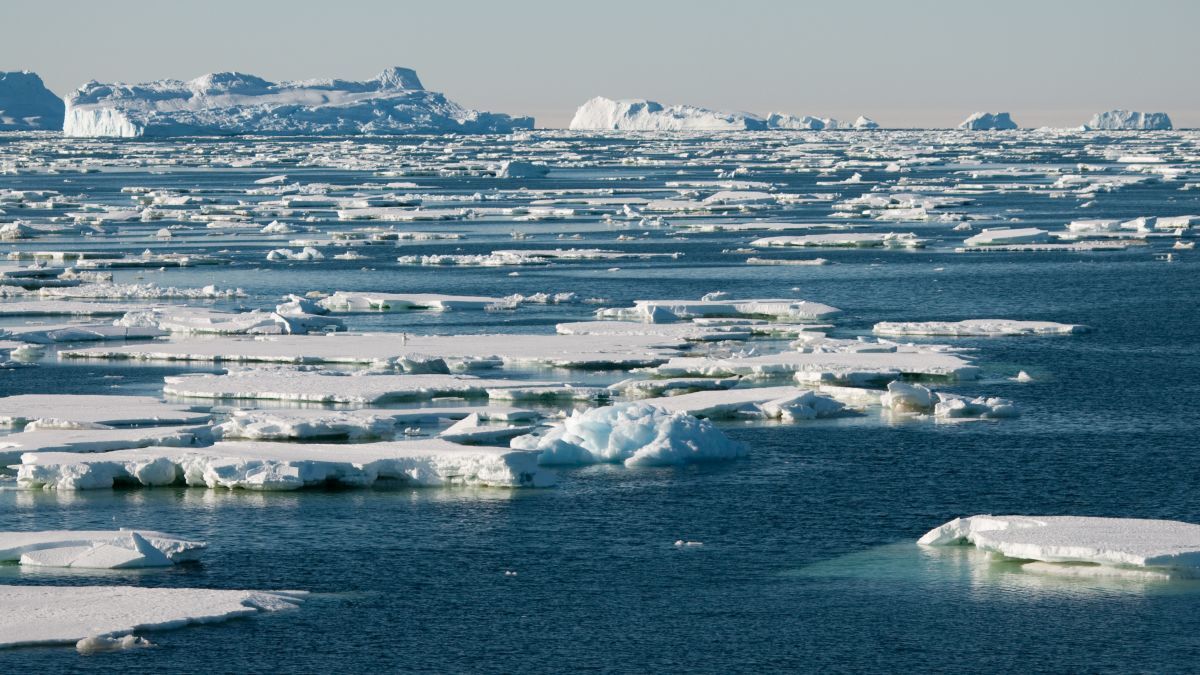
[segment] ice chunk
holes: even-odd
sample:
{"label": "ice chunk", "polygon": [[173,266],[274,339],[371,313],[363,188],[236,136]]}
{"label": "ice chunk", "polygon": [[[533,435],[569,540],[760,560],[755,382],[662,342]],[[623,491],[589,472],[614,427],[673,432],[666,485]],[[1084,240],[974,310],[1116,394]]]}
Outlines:
{"label": "ice chunk", "polygon": [[0,131],[61,131],[64,117],[64,103],[59,97],[47,89],[38,75],[29,71],[0,72]]}
{"label": "ice chunk", "polygon": [[1088,330],[1087,326],[1041,321],[1028,321],[1001,319],[972,319],[959,321],[903,322],[881,322],[874,325],[873,332],[879,335],[894,336],[917,335],[915,336],[1009,336],[1032,335],[1053,335],[1083,333]]}
{"label": "ice chunk", "polygon": [[697,318],[764,317],[787,321],[804,321],[819,320],[838,314],[842,310],[820,303],[802,300],[776,299],[703,299],[699,300],[635,300],[632,308],[603,309],[597,312],[598,318],[612,318],[650,323],[660,323]]}
{"label": "ice chunk", "polygon": [[706,131],[761,130],[767,127],[765,119],[749,113],[726,113],[688,105],[664,106],[658,102],[641,99],[615,100],[596,96],[578,108],[568,127],[572,130],[672,131]]}
{"label": "ice chunk", "polygon": [[858,232],[854,233],[838,233],[768,237],[751,241],[750,246],[758,248],[777,246],[848,248],[919,248],[925,246],[925,240],[917,238],[914,233],[885,233]]}
{"label": "ice chunk", "polygon": [[1037,228],[985,228],[979,233],[964,240],[964,245],[968,247],[1041,243],[1048,242],[1050,237],[1048,232]]}
{"label": "ice chunk", "polygon": [[321,80],[273,83],[252,75],[228,72],[207,74],[190,81],[163,80],[137,85],[88,82],[67,96],[63,131],[66,136],[112,136],[123,137],[202,136],[248,134],[298,135],[404,134],[409,133],[508,133],[516,129],[531,129],[534,120],[465,109],[438,93],[425,90],[412,69],[390,67],[374,79],[365,81]]}
{"label": "ice chunk", "polygon": [[131,634],[120,637],[105,637],[95,636],[82,639],[76,643],[76,649],[80,654],[87,655],[106,652],[123,651],[132,649],[154,647],[153,643],[143,638]]}
{"label": "ice chunk", "polygon": [[622,463],[628,466],[657,466],[736,458],[745,455],[744,445],[729,439],[711,423],[683,413],[669,411],[649,403],[625,403],[573,413],[560,424],[540,436],[522,436],[511,440],[512,447],[540,451],[539,463],[547,465],[563,464]]}
{"label": "ice chunk", "polygon": [[19,561],[23,564],[44,566],[119,569],[142,567],[160,567],[197,559],[207,544],[153,531],[123,529],[108,531],[69,531],[0,532],[0,562]]}
{"label": "ice chunk", "polygon": [[300,410],[233,410],[228,420],[214,427],[212,433],[215,438],[261,440],[302,440],[342,438],[353,441],[391,437],[395,428],[395,420],[383,411]]}
{"label": "ice chunk", "polygon": [[542,487],[554,484],[554,475],[536,467],[536,454],[503,448],[468,447],[437,439],[424,439],[361,444],[324,444],[256,442],[221,442],[207,448],[188,449],[154,448],[116,451],[102,454],[26,453],[18,470],[17,482],[20,487],[69,490],[110,488],[119,485],[159,486],[180,484],[218,488],[240,488],[252,490],[293,490],[305,487],[337,484],[354,487],[369,487],[380,481],[417,486],[443,486]]}
{"label": "ice chunk", "polygon": [[1009,112],[1000,112],[996,113],[984,112],[976,112],[968,117],[959,125],[958,129],[973,130],[1013,130],[1019,127],[1011,118]]}
{"label": "ice chunk", "polygon": [[953,520],[926,533],[917,543],[931,546],[968,544],[1012,558],[1050,563],[1093,563],[1106,566],[1143,568],[1159,568],[1193,574],[1200,570],[1200,525],[1166,520],[1064,516],[1002,516],[978,515]]}
{"label": "ice chunk", "polygon": [[885,408],[901,412],[927,413],[932,411],[937,401],[936,395],[929,389],[921,385],[898,381],[894,381],[888,384],[886,393],[881,396],[880,403]]}
{"label": "ice chunk", "polygon": [[1173,127],[1170,119],[1166,113],[1160,112],[1146,113],[1118,109],[1095,114],[1082,128],[1088,130],[1171,130]]}
{"label": "ice chunk", "polygon": [[339,291],[319,301],[319,306],[328,311],[343,312],[426,310],[442,311],[464,309],[483,309],[500,302],[501,298],[480,296],[463,296],[431,294],[378,293],[374,292],[347,292]]}
{"label": "ice chunk", "polygon": [[275,611],[294,608],[303,601],[304,592],[275,592],[118,586],[22,586],[0,585],[0,605],[6,609],[0,613],[0,647],[75,643],[93,637],[103,638],[140,631],[176,628],[192,623],[208,623],[252,615],[262,611]]}
{"label": "ice chunk", "polygon": [[778,419],[785,421],[835,416],[843,412],[843,405],[829,397],[818,394],[811,390],[790,386],[744,387],[693,392],[647,401],[657,406],[670,411],[708,418],[727,418],[740,417]]}

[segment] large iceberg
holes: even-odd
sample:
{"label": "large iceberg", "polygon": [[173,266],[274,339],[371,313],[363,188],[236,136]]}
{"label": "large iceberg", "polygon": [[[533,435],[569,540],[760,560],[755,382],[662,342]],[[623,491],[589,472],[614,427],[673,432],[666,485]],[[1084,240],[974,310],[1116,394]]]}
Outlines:
{"label": "large iceberg", "polygon": [[658,102],[641,99],[614,100],[603,97],[595,97],[578,108],[569,126],[570,130],[674,131],[711,131],[762,130],[767,128],[767,122],[759,116],[748,113],[729,113],[688,105],[664,106]]}
{"label": "large iceberg", "polygon": [[252,75],[233,72],[206,74],[190,81],[164,80],[141,84],[88,82],[67,96],[63,131],[66,136],[97,137],[149,137],[257,134],[274,135],[339,135],[429,133],[504,133],[533,127],[533,119],[466,109],[439,93],[425,90],[413,69],[392,67],[368,81],[314,80],[274,83]]}
{"label": "large iceberg", "polygon": [[660,103],[644,99],[626,99],[616,100],[603,97],[594,97],[578,108],[569,126],[570,130],[667,131],[755,131],[771,129],[784,130],[821,130],[844,129],[863,130],[878,129],[879,125],[868,117],[860,116],[853,122],[841,122],[836,119],[773,113],[766,117],[746,112],[725,112],[684,104],[665,106]]}
{"label": "large iceberg", "polygon": [[1019,127],[1011,118],[1009,112],[1000,112],[996,113],[984,112],[976,112],[968,117],[959,125],[958,129],[971,130],[1014,130]]}
{"label": "large iceberg", "polygon": [[1171,120],[1166,113],[1160,112],[1146,113],[1117,109],[1095,114],[1083,127],[1088,130],[1169,130],[1173,128]]}
{"label": "large iceberg", "polygon": [[59,97],[47,89],[38,75],[28,71],[0,72],[0,131],[59,131],[62,127],[64,116],[64,103]]}

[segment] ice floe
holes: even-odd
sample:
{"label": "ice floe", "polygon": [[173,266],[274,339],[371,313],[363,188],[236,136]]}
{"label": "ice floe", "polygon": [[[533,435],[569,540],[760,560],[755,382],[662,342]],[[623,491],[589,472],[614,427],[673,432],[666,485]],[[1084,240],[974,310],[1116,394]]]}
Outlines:
{"label": "ice floe", "polygon": [[1009,558],[1057,564],[1088,564],[1120,568],[1157,569],[1173,575],[1194,576],[1200,569],[1200,525],[1166,520],[1064,516],[1002,516],[978,515],[955,519],[926,533],[917,543],[930,546],[971,544],[982,550],[994,552]]}
{"label": "ice floe", "polygon": [[718,298],[697,300],[635,300],[632,308],[617,308],[597,310],[597,317],[651,323],[662,323],[699,318],[762,317],[785,321],[806,321],[821,320],[840,313],[839,309],[821,303],[802,300],[776,299],[747,299],[741,300]]}
{"label": "ice floe", "polygon": [[757,248],[794,246],[799,247],[854,248],[919,248],[925,246],[926,241],[917,237],[914,233],[886,233],[861,232],[857,233],[839,233],[804,235],[796,235],[769,237],[757,239],[751,242],[750,246]]}
{"label": "ice floe", "polygon": [[537,467],[536,454],[517,450],[460,445],[435,438],[359,444],[280,443],[261,441],[220,442],[206,448],[146,448],[94,454],[56,453],[25,453],[16,476],[20,487],[66,490],[103,489],[124,485],[149,486],[181,485],[271,491],[337,484],[350,487],[369,487],[379,483],[409,486],[438,486],[543,487],[555,484],[555,475]]}
{"label": "ice floe", "polygon": [[51,394],[26,394],[0,398],[0,427],[21,428],[34,423],[41,428],[89,428],[95,425],[116,426],[190,424],[207,422],[212,416],[206,412],[196,412],[188,406],[165,403],[155,398],[143,396]]}
{"label": "ice floe", "polygon": [[49,567],[65,567],[99,569],[125,569],[169,566],[186,561],[196,560],[207,545],[203,542],[188,540],[154,531],[121,529],[110,531],[70,531],[0,532],[0,562],[18,562],[22,565]]}
{"label": "ice floe", "polygon": [[0,585],[0,605],[7,610],[0,613],[0,647],[61,644],[73,644],[91,638],[109,638],[142,631],[178,628],[191,623],[210,623],[272,611],[296,608],[303,600],[305,593],[300,591],[277,592],[173,588],[150,588],[127,586],[26,586]]}
{"label": "ice floe", "polygon": [[1086,332],[1088,328],[1082,325],[1042,321],[1029,321],[1002,319],[969,319],[960,321],[894,322],[879,322],[872,329],[875,334],[887,336],[1004,336],[1075,334]]}

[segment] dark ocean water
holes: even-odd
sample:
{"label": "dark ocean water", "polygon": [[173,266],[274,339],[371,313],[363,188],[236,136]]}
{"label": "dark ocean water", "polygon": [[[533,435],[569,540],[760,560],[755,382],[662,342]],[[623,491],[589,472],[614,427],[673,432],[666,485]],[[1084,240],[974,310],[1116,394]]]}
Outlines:
{"label": "dark ocean water", "polygon": [[[820,267],[753,267],[723,250],[745,245],[749,234],[694,235],[679,241],[662,232],[622,250],[682,251],[676,262],[571,263],[536,270],[396,268],[393,246],[363,249],[373,260],[261,268],[261,250],[247,251],[234,266],[171,271],[161,284],[241,286],[252,292],[244,306],[263,306],[279,294],[320,287],[488,294],[572,291],[622,304],[641,297],[694,297],[716,289],[747,297],[803,297],[843,308],[835,335],[864,335],[875,321],[1003,317],[1085,323],[1093,332],[1069,337],[960,339],[953,344],[975,348],[983,379],[946,389],[1014,398],[1023,414],[1014,420],[957,424],[853,418],[791,425],[723,423],[729,435],[750,445],[749,457],[734,462],[659,469],[600,466],[561,470],[558,488],[532,491],[473,489],[318,490],[267,494],[179,488],[68,493],[0,491],[0,530],[143,527],[204,540],[211,546],[202,563],[162,572],[50,573],[0,566],[0,584],[96,584],[309,590],[301,610],[147,635],[157,648],[83,658],[68,646],[0,651],[0,671],[104,671],[481,672],[824,671],[1188,672],[1200,661],[1200,583],[1039,578],[963,550],[926,552],[913,543],[922,533],[954,517],[981,513],[1060,514],[1200,520],[1196,431],[1200,372],[1200,287],[1194,255],[1163,263],[1148,250],[1108,253],[954,254],[949,224],[904,224],[879,228],[916,232],[946,243],[920,251],[770,251],[773,257],[826,257],[838,264]],[[983,195],[974,210],[1019,209],[1029,225],[1059,225],[1072,218],[1200,213],[1200,194],[1165,182],[1104,193],[1087,213],[1074,211],[1078,202],[1012,193]],[[56,363],[51,359],[35,367],[0,371],[0,393],[155,392],[164,375],[201,368]],[[504,314],[462,313],[349,317],[353,328],[445,332],[548,332],[555,321],[586,318],[589,306],[551,306]],[[466,253],[533,245],[509,240],[506,229],[457,243]],[[811,175],[752,175],[813,191]],[[578,245],[612,245],[612,236],[590,233]],[[5,183],[15,188],[51,178],[21,176]],[[1009,381],[1021,369],[1034,376],[1031,384]],[[446,243],[406,245],[446,253]]]}

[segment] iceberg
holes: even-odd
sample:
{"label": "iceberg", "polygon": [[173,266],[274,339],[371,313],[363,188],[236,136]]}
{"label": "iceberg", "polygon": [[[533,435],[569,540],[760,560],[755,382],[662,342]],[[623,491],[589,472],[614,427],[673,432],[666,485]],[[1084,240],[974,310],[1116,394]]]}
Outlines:
{"label": "iceberg", "polygon": [[1061,335],[1083,333],[1089,331],[1087,326],[1044,321],[1029,321],[1002,319],[970,319],[959,321],[900,322],[880,322],[874,325],[873,332],[878,335],[891,336],[952,336],[956,337],[991,336]]}
{"label": "iceberg", "polygon": [[113,531],[64,531],[0,532],[0,562],[18,562],[22,565],[98,569],[125,569],[155,567],[167,567],[182,562],[196,560],[207,544],[152,531],[122,529]]}
{"label": "iceberg", "polygon": [[1157,568],[1183,576],[1194,576],[1200,569],[1200,525],[1166,520],[1065,516],[1003,516],[977,515],[953,520],[928,532],[917,541],[924,546],[970,545],[1014,559],[1059,564],[1090,564],[1108,567]]}
{"label": "iceberg", "polygon": [[512,488],[552,486],[557,480],[553,474],[537,467],[536,454],[505,448],[468,447],[437,439],[422,439],[360,444],[326,444],[253,441],[220,442],[206,448],[148,448],[93,454],[57,453],[25,453],[17,472],[18,487],[66,490],[102,489],[123,486],[152,486],[181,485],[264,491],[284,491],[316,486],[370,487],[378,483],[411,486],[479,486]]}
{"label": "iceberg", "polygon": [[1096,114],[1083,126],[1083,130],[1170,130],[1174,128],[1168,114],[1161,112],[1146,113],[1117,109]]}
{"label": "iceberg", "polygon": [[0,585],[0,606],[6,609],[0,613],[0,647],[59,644],[72,644],[92,638],[108,638],[137,631],[175,628],[192,623],[209,623],[266,612],[297,608],[307,593],[300,591],[275,592],[173,588],[150,588],[127,586],[24,586]]}
{"label": "iceberg", "polygon": [[641,99],[614,100],[603,97],[595,97],[578,108],[568,128],[572,130],[668,131],[717,131],[762,130],[767,128],[767,122],[759,116],[748,113],[721,112],[689,105],[664,106],[658,102]]}
{"label": "iceberg", "polygon": [[996,113],[984,112],[976,112],[959,124],[958,128],[966,130],[1013,130],[1019,127],[1011,118],[1009,112],[1000,112]]}
{"label": "iceberg", "polygon": [[0,131],[58,131],[62,129],[64,114],[64,101],[47,89],[38,75],[29,71],[0,72]]}
{"label": "iceberg", "polygon": [[67,96],[63,131],[67,137],[142,137],[260,135],[360,135],[466,133],[505,133],[534,127],[532,118],[469,110],[447,99],[443,94],[426,90],[413,70],[392,66],[373,79],[364,81],[318,80],[273,83],[253,75],[233,72],[211,73],[189,81],[163,80],[141,84],[88,82]]}
{"label": "iceberg", "polygon": [[623,463],[627,466],[659,466],[738,458],[747,452],[742,444],[731,440],[711,423],[684,413],[669,411],[650,403],[638,402],[595,408],[582,412],[576,411],[561,423],[540,436],[521,436],[510,440],[511,447],[540,452],[538,462],[544,465],[574,465],[598,463]]}

